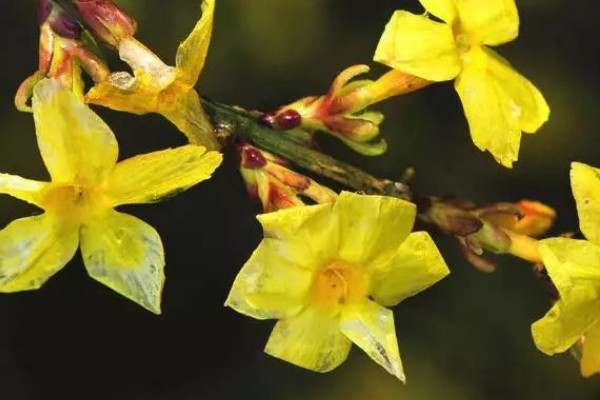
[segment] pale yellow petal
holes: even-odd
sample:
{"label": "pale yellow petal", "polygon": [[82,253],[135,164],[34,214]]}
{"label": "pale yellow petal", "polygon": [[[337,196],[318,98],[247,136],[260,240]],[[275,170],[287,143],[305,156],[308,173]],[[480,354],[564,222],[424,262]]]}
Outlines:
{"label": "pale yellow petal", "polygon": [[331,204],[323,204],[314,206],[296,207],[262,215],[257,217],[264,229],[265,237],[278,239],[285,243],[290,252],[302,254],[306,264],[315,269],[322,267],[327,263],[335,260],[338,255],[339,231],[339,224],[337,215],[333,213]]}
{"label": "pale yellow petal", "polygon": [[339,318],[326,311],[312,307],[309,307],[296,316],[279,320],[272,332],[265,349],[265,353],[304,368],[319,372],[327,372],[333,370],[346,360],[351,347],[351,341],[339,331]]}
{"label": "pale yellow petal", "polygon": [[568,298],[574,290],[580,289],[587,286],[591,292],[597,289],[600,291],[600,247],[587,241],[564,238],[553,238],[540,241],[539,248],[545,267],[551,279],[559,291],[562,299]]}
{"label": "pale yellow petal", "polygon": [[403,300],[428,288],[449,274],[450,272],[436,245],[427,232],[416,232],[409,235],[399,249],[395,257],[389,262],[378,266],[371,276],[371,294],[376,302],[384,306],[394,306]]}
{"label": "pale yellow petal", "polygon": [[43,208],[43,195],[49,184],[45,182],[41,182],[27,179],[18,176],[0,173],[0,194],[6,194],[42,208]]}
{"label": "pale yellow petal", "polygon": [[264,239],[238,274],[227,299],[225,305],[230,307],[243,314],[258,319],[265,319],[290,317],[298,314],[306,303],[313,277],[311,269],[306,267],[304,253],[293,250],[286,242],[275,239]]}
{"label": "pale yellow petal", "polygon": [[424,16],[415,15],[405,11],[396,11],[387,25],[376,50],[374,60],[395,69],[432,81],[441,81],[454,79],[460,71],[460,62],[453,33],[450,27],[443,23],[436,22]]}
{"label": "pale yellow petal", "polygon": [[366,300],[362,302],[346,306],[342,311],[341,328],[343,334],[364,351],[377,363],[383,367],[388,372],[404,382],[405,378],[403,367],[400,357],[395,329],[393,312],[390,310],[381,306],[374,302]]}
{"label": "pale yellow petal", "polygon": [[202,16],[186,40],[180,44],[177,52],[176,63],[180,73],[180,78],[185,82],[191,86],[195,85],[202,70],[206,59],[211,39],[215,7],[215,0],[204,0],[202,3]]}
{"label": "pale yellow petal", "polygon": [[514,40],[518,36],[519,30],[519,17],[517,8],[514,0],[454,0],[459,12],[462,28],[471,36],[472,40],[489,45],[496,45]]}
{"label": "pale yellow petal", "polygon": [[457,14],[457,10],[455,5],[454,0],[419,0],[420,2],[427,11],[452,26],[452,24]]}
{"label": "pale yellow petal", "polygon": [[532,326],[532,332],[534,341],[539,350],[548,355],[564,352],[574,345],[581,336],[593,325],[598,322],[598,309],[600,309],[600,301],[594,297],[598,294],[590,293],[589,288],[576,289],[576,293],[568,300],[561,300],[555,304],[543,318],[535,322]]}
{"label": "pale yellow petal", "polygon": [[579,218],[580,229],[587,239],[596,244],[600,245],[600,170],[584,164],[575,162],[571,164],[571,184],[574,197],[576,201]]}
{"label": "pale yellow petal", "polygon": [[353,194],[348,192],[343,192],[336,201],[334,207],[334,213],[339,216],[340,232],[339,256],[341,260],[355,265],[367,267],[389,260],[394,257],[398,249],[412,230],[416,215],[416,206],[406,201],[390,197]]}
{"label": "pale yellow petal", "polygon": [[0,232],[0,292],[13,292],[37,289],[43,285],[47,280],[64,267],[73,258],[78,246],[78,230],[61,226],[57,220],[51,216],[45,214],[38,216],[20,219],[13,222]]}
{"label": "pale yellow petal", "polygon": [[112,132],[106,123],[71,92],[63,87],[58,81],[50,80],[42,80],[35,88],[32,102],[38,142],[41,154],[54,182],[86,184],[100,182],[115,164],[118,156],[118,144]]}
{"label": "pale yellow petal", "polygon": [[113,205],[156,202],[167,196],[179,193],[202,181],[210,178],[213,173],[222,161],[222,155],[216,152],[206,152],[205,148],[191,145],[174,148],[134,157],[118,163],[108,177],[104,184],[105,193],[112,201]]}
{"label": "pale yellow petal", "polygon": [[129,73],[121,72],[110,75],[108,79],[98,83],[88,91],[84,99],[88,103],[102,106],[113,110],[141,115],[157,111],[159,107],[161,89],[153,88],[149,83],[150,77],[143,74],[137,77],[133,77]]}
{"label": "pale yellow petal", "polygon": [[165,258],[161,240],[157,232],[148,224],[132,216],[111,210],[102,218],[90,222],[81,228],[81,250],[85,266],[90,276],[124,296],[156,314],[160,314],[161,295],[165,279],[164,272]]}
{"label": "pale yellow petal", "polygon": [[506,94],[501,84],[490,71],[489,63],[494,61],[485,52],[473,49],[464,63],[462,71],[455,83],[455,87],[460,97],[469,125],[471,137],[475,145],[482,151],[489,151],[499,163],[510,168],[513,162],[517,161],[522,133],[519,121],[521,114],[521,108],[512,97]]}
{"label": "pale yellow petal", "polygon": [[198,93],[192,89],[171,100],[168,107],[162,106],[160,113],[179,129],[188,139],[191,144],[200,145],[205,147],[210,150],[219,150],[221,147],[215,136],[215,132],[210,120],[201,105]]}
{"label": "pale yellow petal", "polygon": [[592,328],[587,331],[584,338],[583,353],[581,360],[581,372],[584,377],[589,377],[600,372],[600,323],[597,322]]}

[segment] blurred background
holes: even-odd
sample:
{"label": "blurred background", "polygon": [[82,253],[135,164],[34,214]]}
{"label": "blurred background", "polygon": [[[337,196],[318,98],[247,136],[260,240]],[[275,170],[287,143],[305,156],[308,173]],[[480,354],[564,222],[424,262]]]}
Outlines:
{"label": "blurred background", "polygon": [[[348,361],[332,373],[321,375],[297,368],[261,353],[274,323],[250,320],[222,306],[234,276],[262,238],[255,216],[261,208],[248,200],[231,153],[213,179],[158,205],[125,207],[127,211],[152,224],[162,235],[167,253],[167,277],[162,316],[156,317],[87,277],[79,255],[38,292],[0,296],[0,397],[7,400],[46,399],[349,399],[460,400],[500,399],[591,400],[600,397],[600,378],[581,379],[576,362],[569,355],[548,357],[536,350],[530,335],[530,325],[551,306],[543,286],[533,275],[529,264],[505,256],[495,274],[478,273],[463,260],[453,240],[436,238],[453,274],[439,284],[393,309],[408,382],[404,387],[355,347]],[[328,137],[321,141],[323,148],[380,176],[396,178],[410,165],[418,170],[414,186],[419,193],[455,195],[481,202],[540,199],[560,211],[552,235],[577,230],[577,219],[569,184],[569,162],[576,160],[600,166],[600,114],[597,103],[600,88],[597,4],[592,0],[574,3],[564,0],[518,0],[522,24],[520,39],[497,49],[541,89],[553,109],[550,121],[537,135],[524,136],[520,160],[510,172],[473,147],[460,105],[451,83],[438,84],[411,95],[387,101],[378,107],[387,117],[381,133],[390,143],[390,151],[380,158],[359,157]],[[416,0],[219,0],[210,56],[199,85],[200,92],[218,100],[267,111],[307,95],[324,93],[335,75],[350,64],[369,63],[380,35],[394,9],[422,10]],[[0,17],[0,171],[43,180],[48,177],[37,150],[32,117],[15,111],[11,101],[20,82],[35,70],[37,59],[36,1],[2,1]],[[118,0],[139,21],[139,38],[172,64],[177,44],[186,36],[198,16],[199,0]],[[97,109],[118,135],[122,158],[183,143],[182,136],[161,116],[138,117]],[[0,226],[38,211],[24,203],[5,196],[0,197]],[[375,65],[372,77],[386,70]]]}

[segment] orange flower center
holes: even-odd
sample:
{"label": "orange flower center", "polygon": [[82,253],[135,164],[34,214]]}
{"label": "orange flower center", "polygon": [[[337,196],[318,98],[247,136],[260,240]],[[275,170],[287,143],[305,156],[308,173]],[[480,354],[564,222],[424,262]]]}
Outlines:
{"label": "orange flower center", "polygon": [[64,221],[76,224],[80,224],[85,220],[89,219],[108,208],[105,203],[104,198],[97,189],[80,185],[57,185],[52,187],[45,193],[44,202],[44,207],[46,211],[59,215]]}
{"label": "orange flower center", "polygon": [[330,308],[353,302],[361,301],[366,297],[368,282],[367,277],[363,271],[342,261],[334,261],[323,268],[317,273],[314,279],[312,287],[312,294],[313,302],[321,306]]}

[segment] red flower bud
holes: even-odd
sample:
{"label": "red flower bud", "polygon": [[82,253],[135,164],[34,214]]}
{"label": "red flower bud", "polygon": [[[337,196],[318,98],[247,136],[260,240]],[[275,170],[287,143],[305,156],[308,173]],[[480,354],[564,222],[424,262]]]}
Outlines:
{"label": "red flower bud", "polygon": [[117,48],[119,43],[123,39],[133,36],[137,28],[136,23],[133,19],[110,0],[80,0],[76,2],[80,13],[86,22],[98,37],[107,43]]}

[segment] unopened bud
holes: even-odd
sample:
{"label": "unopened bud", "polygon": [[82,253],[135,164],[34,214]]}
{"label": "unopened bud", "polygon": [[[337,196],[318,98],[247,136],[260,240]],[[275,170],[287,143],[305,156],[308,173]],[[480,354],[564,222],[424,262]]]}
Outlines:
{"label": "unopened bud", "polygon": [[44,23],[48,23],[52,29],[53,32],[62,37],[69,39],[80,39],[82,32],[82,28],[78,22],[62,8],[54,3],[50,0],[40,0],[38,4],[38,22],[41,27]]}
{"label": "unopened bud", "polygon": [[110,0],[78,0],[76,3],[80,13],[86,22],[94,32],[94,34],[107,43],[117,48],[119,43],[123,39],[134,36],[137,27],[135,21],[126,13]]}

